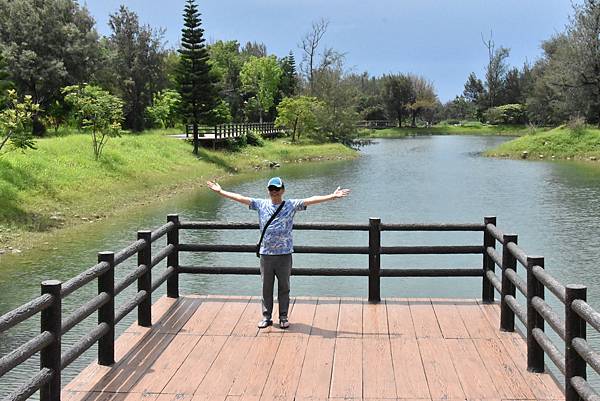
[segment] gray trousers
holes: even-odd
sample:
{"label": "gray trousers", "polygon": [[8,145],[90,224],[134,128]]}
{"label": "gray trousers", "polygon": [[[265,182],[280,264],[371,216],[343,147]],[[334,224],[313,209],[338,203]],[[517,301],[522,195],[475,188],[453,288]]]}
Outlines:
{"label": "gray trousers", "polygon": [[262,314],[264,318],[271,319],[273,308],[273,294],[275,277],[277,277],[278,289],[279,317],[287,317],[289,306],[290,279],[292,264],[292,254],[286,254],[282,255],[260,255],[260,270],[262,282]]}

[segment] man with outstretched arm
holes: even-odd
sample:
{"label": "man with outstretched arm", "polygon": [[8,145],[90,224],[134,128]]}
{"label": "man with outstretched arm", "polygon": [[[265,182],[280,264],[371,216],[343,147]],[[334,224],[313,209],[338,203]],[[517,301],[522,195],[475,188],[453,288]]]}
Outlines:
{"label": "man with outstretched arm", "polygon": [[278,284],[279,320],[280,328],[285,329],[289,327],[288,315],[289,303],[290,279],[292,264],[293,243],[292,238],[293,219],[296,211],[305,210],[307,206],[345,197],[349,194],[350,190],[338,187],[332,194],[299,199],[284,200],[285,187],[281,177],[273,177],[268,182],[267,187],[269,198],[265,199],[250,198],[236,193],[223,190],[219,184],[211,181],[207,181],[208,188],[226,198],[248,205],[250,209],[258,211],[259,225],[262,233],[270,218],[277,212],[275,216],[264,232],[264,236],[258,251],[260,255],[260,268],[262,283],[262,319],[258,324],[258,328],[265,328],[273,324],[272,319],[274,281],[276,276]]}

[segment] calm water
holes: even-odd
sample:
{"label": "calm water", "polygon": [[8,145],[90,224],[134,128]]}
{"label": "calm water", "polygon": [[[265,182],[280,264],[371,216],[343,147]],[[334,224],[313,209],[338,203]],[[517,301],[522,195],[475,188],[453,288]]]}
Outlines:
{"label": "calm water", "polygon": [[[338,185],[353,189],[349,198],[310,207],[296,216],[299,222],[342,222],[367,223],[369,217],[380,217],[384,223],[480,223],[485,215],[496,215],[501,231],[519,233],[519,244],[529,254],[545,255],[547,269],[563,283],[584,283],[589,286],[588,300],[600,310],[600,273],[597,257],[600,216],[600,169],[576,163],[499,160],[481,157],[480,152],[507,140],[507,137],[433,136],[381,141],[362,150],[362,158],[352,161],[285,167],[275,172],[286,180],[286,198],[300,198],[332,192]],[[178,195],[162,203],[134,211],[124,218],[90,224],[66,235],[56,235],[45,247],[19,257],[8,256],[0,259],[0,315],[39,294],[39,282],[47,278],[68,279],[95,263],[96,252],[102,250],[119,250],[134,240],[137,230],[157,227],[165,222],[167,213],[179,213],[184,220],[254,221],[257,216],[242,205],[220,198],[216,194],[200,191],[192,194]],[[481,292],[479,279],[406,279],[384,278],[382,282],[382,296],[478,297]],[[238,294],[259,295],[259,278],[231,276],[182,276],[182,293]],[[323,278],[293,277],[291,295],[314,295],[367,296],[367,278]],[[482,243],[482,233],[393,233],[383,232],[382,245],[477,245]],[[385,255],[382,259],[382,267],[480,267],[482,255],[410,256]],[[367,233],[334,233],[297,231],[294,243],[305,245],[367,245]],[[240,243],[253,244],[259,233],[255,231],[189,231],[182,234],[182,242]],[[186,265],[257,266],[255,255],[228,254],[182,254],[181,262]],[[366,267],[367,256],[295,255],[294,264],[299,267]],[[35,318],[31,325],[23,323],[0,338],[0,356],[40,331]],[[268,173],[258,178],[240,177],[226,185],[226,189],[257,197],[264,197]],[[0,396],[6,395],[39,363],[33,360],[0,380]],[[97,286],[90,284],[63,301],[67,313],[94,295]],[[93,315],[63,339],[66,348],[94,325],[97,318]],[[65,383],[95,357],[95,349],[91,349],[65,372]],[[117,275],[122,277],[134,264],[126,263],[118,268]],[[132,322],[132,315],[118,326],[120,332]],[[131,296],[131,291],[118,297],[117,304]],[[155,298],[166,291],[160,288]]]}

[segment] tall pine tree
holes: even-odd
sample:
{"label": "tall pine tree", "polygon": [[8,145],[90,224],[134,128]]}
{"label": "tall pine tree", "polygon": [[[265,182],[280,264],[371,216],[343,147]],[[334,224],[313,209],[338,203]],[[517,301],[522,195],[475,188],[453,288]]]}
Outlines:
{"label": "tall pine tree", "polygon": [[211,112],[219,102],[216,84],[216,80],[211,74],[208,62],[209,56],[203,36],[204,31],[201,27],[201,20],[195,0],[187,0],[184,12],[184,27],[182,31],[181,47],[178,51],[181,55],[177,73],[178,90],[182,97],[181,106],[181,111],[186,123],[193,125],[194,145],[194,154],[198,154],[198,123],[209,123]]}
{"label": "tall pine tree", "polygon": [[282,70],[282,76],[280,82],[280,89],[282,93],[283,97],[290,97],[296,95],[297,83],[297,77],[295,61],[294,54],[290,51],[288,56],[284,57],[280,62],[280,66]]}

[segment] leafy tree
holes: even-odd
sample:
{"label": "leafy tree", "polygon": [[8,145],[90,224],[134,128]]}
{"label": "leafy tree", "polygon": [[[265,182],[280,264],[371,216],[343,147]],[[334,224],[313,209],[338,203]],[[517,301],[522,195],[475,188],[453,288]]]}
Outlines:
{"label": "leafy tree", "polygon": [[361,119],[368,120],[385,120],[387,117],[384,103],[381,95],[382,89],[382,82],[381,78],[369,76],[368,72],[364,72],[360,74],[353,73],[349,74],[344,78],[355,88],[355,90],[358,94],[356,102],[356,110],[360,116]]}
{"label": "leafy tree", "polygon": [[313,97],[305,96],[300,96],[296,97],[287,97],[282,100],[277,107],[277,113],[278,117],[275,121],[275,125],[279,127],[284,127],[290,129],[293,143],[303,135],[316,131],[317,127],[317,117],[319,110],[325,106],[321,101]]}
{"label": "leafy tree", "polygon": [[486,91],[482,81],[472,72],[468,77],[464,87],[463,95],[466,100],[470,102],[475,106],[476,112],[476,116],[478,119],[482,119],[483,113],[487,107],[488,102],[487,99],[488,95]]}
{"label": "leafy tree", "polygon": [[358,104],[357,111],[359,114],[361,119],[368,120],[386,120],[386,111],[384,106],[380,102],[380,98],[370,97],[361,97]]}
{"label": "leafy tree", "polygon": [[464,86],[463,96],[464,96],[466,100],[476,103],[480,101],[485,95],[485,91],[483,83],[480,79],[477,78],[476,74],[472,72],[468,77],[466,82]]}
{"label": "leafy tree", "polygon": [[[63,86],[87,81],[98,66],[100,51],[98,43],[98,35],[94,27],[94,21],[87,9],[80,7],[75,0],[0,0],[0,52],[4,54],[13,80],[19,93],[31,95],[33,103],[39,103],[44,110],[55,100],[60,97],[60,90]],[[36,120],[34,126],[38,134],[44,129]]]}
{"label": "leafy tree", "polygon": [[168,49],[164,54],[163,60],[161,65],[162,71],[161,75],[166,79],[165,84],[161,85],[168,89],[177,89],[177,70],[179,63],[179,59],[180,57],[177,51],[172,49]]}
{"label": "leafy tree", "polygon": [[177,112],[181,101],[181,96],[177,91],[170,89],[153,94],[153,104],[147,107],[146,112],[152,123],[162,128],[173,128],[179,116]]}
{"label": "leafy tree", "polygon": [[511,68],[507,73],[505,77],[503,87],[503,91],[500,97],[501,99],[500,103],[504,104],[508,104],[525,103],[524,72],[523,73],[517,68]]}
{"label": "leafy tree", "polygon": [[269,110],[274,105],[274,101],[278,86],[281,78],[282,72],[275,56],[265,57],[260,58],[251,56],[247,62],[243,66],[240,75],[243,89],[251,93],[256,97],[259,108],[259,121],[263,123],[263,114]]}
{"label": "leafy tree", "polygon": [[337,108],[332,106],[331,104],[325,103],[325,107],[319,108],[317,115],[319,129],[312,138],[319,141],[327,141],[341,143],[347,146],[351,147],[355,145],[355,140],[358,135],[356,124],[358,119],[358,115],[353,107],[341,107]]}
{"label": "leafy tree", "polygon": [[122,5],[116,13],[110,15],[109,23],[112,33],[107,42],[109,50],[112,54],[111,61],[108,65],[113,73],[116,85],[111,89],[124,100],[125,106],[124,112],[125,116],[124,126],[135,131],[142,131],[145,127],[144,110],[152,103],[152,94],[161,89],[158,85],[164,86],[167,80],[163,68],[163,60],[165,55],[162,42],[162,32],[153,30],[149,25],[141,26],[137,14]]}
{"label": "leafy tree", "polygon": [[534,64],[531,74],[533,82],[527,98],[527,110],[529,120],[537,124],[558,124],[568,120],[570,116],[585,108],[579,107],[579,89],[573,87],[572,82],[573,71],[570,67],[571,49],[568,36],[563,32],[542,43],[543,57]]}
{"label": "leafy tree", "polygon": [[98,160],[109,138],[120,136],[122,129],[121,124],[123,120],[123,110],[124,102],[119,98],[97,86],[89,85],[81,86],[76,85],[66,87],[62,90],[65,96],[65,101],[73,107],[75,118],[81,129],[90,133],[92,141],[95,159]]}
{"label": "leafy tree", "polygon": [[582,4],[573,3],[574,13],[567,30],[572,56],[568,61],[572,70],[571,81],[566,86],[582,90],[586,105],[585,111],[591,121],[597,122],[600,128],[600,0],[584,0]]}
{"label": "leafy tree", "polygon": [[257,42],[252,41],[252,42],[248,41],[243,47],[241,51],[242,57],[246,60],[253,56],[259,58],[263,57],[267,57],[267,49],[265,44]]}
{"label": "leafy tree", "polygon": [[220,81],[220,85],[219,89],[222,98],[224,98],[230,106],[230,113],[236,121],[241,118],[242,105],[241,88],[240,73],[243,63],[243,59],[239,49],[239,44],[236,40],[228,41],[218,41],[208,47],[211,67],[214,75],[218,77]]}
{"label": "leafy tree", "polygon": [[218,103],[216,107],[212,109],[207,118],[207,123],[213,125],[229,123],[233,120],[230,110],[229,104],[225,101],[221,99]]}
{"label": "leafy tree", "polygon": [[319,130],[316,134],[318,134],[314,139],[321,141],[339,142],[348,146],[352,146],[357,135],[356,123],[358,119],[358,115],[356,111],[356,107],[358,96],[358,92],[352,82],[349,80],[344,72],[343,65],[344,58],[341,56],[333,64],[322,67],[315,71],[313,91],[318,99],[324,102],[324,107],[319,108],[317,115]]}
{"label": "leafy tree", "polygon": [[397,118],[399,126],[401,127],[403,118],[407,109],[410,104],[415,103],[416,95],[409,76],[402,74],[384,76],[384,83],[383,98],[390,116]]}
{"label": "leafy tree", "polygon": [[415,95],[414,101],[408,105],[408,109],[410,110],[412,118],[412,127],[416,127],[416,119],[419,114],[423,113],[427,110],[433,110],[439,102],[432,82],[420,76],[413,75],[409,75]]}
{"label": "leafy tree", "polygon": [[216,85],[216,78],[211,74],[208,53],[203,36],[204,31],[201,27],[201,21],[195,0],[187,0],[184,12],[184,26],[182,33],[181,48],[178,50],[180,54],[180,63],[177,72],[178,90],[182,98],[181,107],[181,113],[186,122],[193,125],[194,145],[194,154],[198,154],[198,124],[206,120],[219,102]]}
{"label": "leafy tree", "polygon": [[30,95],[26,95],[22,102],[18,101],[17,93],[14,89],[8,90],[7,96],[9,103],[9,107],[0,112],[0,156],[3,154],[2,151],[7,149],[6,145],[10,144],[12,148],[24,150],[29,149],[35,149],[35,142],[34,142],[30,125],[34,114],[40,111],[39,104],[34,103]]}
{"label": "leafy tree", "polygon": [[448,102],[443,106],[443,110],[441,113],[440,119],[449,120],[469,120],[475,118],[476,114],[475,104],[463,96],[456,96],[453,100]]}

